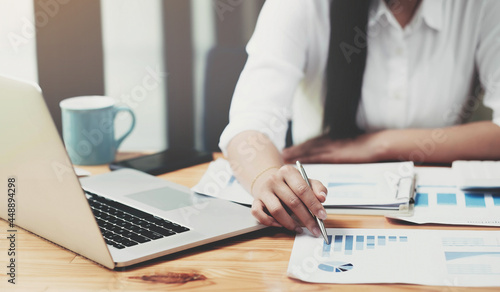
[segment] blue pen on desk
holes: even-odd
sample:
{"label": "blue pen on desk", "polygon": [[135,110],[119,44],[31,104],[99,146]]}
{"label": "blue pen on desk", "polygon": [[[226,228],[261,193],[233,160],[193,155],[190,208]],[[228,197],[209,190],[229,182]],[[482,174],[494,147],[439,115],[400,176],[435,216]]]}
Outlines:
{"label": "blue pen on desk", "polygon": [[[309,210],[309,211],[311,214],[316,220],[318,224],[320,230],[324,239],[327,244],[330,244],[328,237],[323,221],[317,217]],[[304,169],[302,165],[299,161],[296,161],[296,163],[297,167],[303,178],[306,182],[308,186],[312,189],[311,185]]]}

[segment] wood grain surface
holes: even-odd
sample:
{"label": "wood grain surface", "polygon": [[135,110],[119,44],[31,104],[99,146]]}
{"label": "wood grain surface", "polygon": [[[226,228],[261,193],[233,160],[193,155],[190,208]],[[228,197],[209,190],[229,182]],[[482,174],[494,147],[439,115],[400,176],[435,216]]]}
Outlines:
{"label": "wood grain surface", "polygon": [[[436,287],[413,285],[352,285],[310,284],[288,278],[286,272],[294,239],[293,233],[277,228],[269,228],[217,242],[157,259],[137,266],[118,271],[107,269],[78,255],[19,228],[16,236],[17,262],[16,285],[8,283],[7,269],[8,259],[8,223],[0,219],[0,291],[188,291],[192,290],[207,291],[321,291],[325,290],[350,291],[471,291],[471,288]],[[498,230],[498,228],[459,227],[431,225],[421,226],[391,222],[380,216],[330,215],[325,222],[326,227],[343,228],[403,228],[426,229],[451,229]],[[196,184],[208,166],[208,163],[162,175],[159,177],[190,187]],[[109,171],[107,166],[82,167],[94,174]],[[500,291],[496,288],[473,288],[482,291]]]}

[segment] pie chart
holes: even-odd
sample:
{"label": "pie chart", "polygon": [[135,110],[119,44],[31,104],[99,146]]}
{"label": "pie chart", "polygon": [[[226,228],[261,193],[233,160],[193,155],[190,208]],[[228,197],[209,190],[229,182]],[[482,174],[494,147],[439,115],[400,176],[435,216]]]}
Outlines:
{"label": "pie chart", "polygon": [[331,262],[327,262],[319,264],[318,267],[321,270],[328,272],[333,272],[337,273],[346,272],[353,269],[353,265],[350,263],[335,261],[329,261]]}

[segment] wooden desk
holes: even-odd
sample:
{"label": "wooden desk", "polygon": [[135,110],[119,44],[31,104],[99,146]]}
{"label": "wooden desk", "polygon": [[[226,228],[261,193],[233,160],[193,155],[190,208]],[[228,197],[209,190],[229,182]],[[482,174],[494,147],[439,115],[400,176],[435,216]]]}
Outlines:
{"label": "wooden desk", "polygon": [[[102,267],[86,259],[23,230],[18,230],[16,243],[18,251],[17,285],[7,283],[6,269],[7,251],[7,222],[0,219],[0,267],[0,291],[161,291],[170,290],[235,291],[312,291],[327,289],[339,291],[392,291],[396,290],[449,291],[470,291],[470,288],[455,288],[408,285],[348,285],[310,284],[288,278],[286,272],[295,235],[282,229],[269,228],[164,257],[124,271],[113,271]],[[499,230],[491,228],[405,225],[391,223],[381,216],[330,215],[325,222],[327,227],[346,228],[402,228],[425,229],[448,229],[452,230],[467,229]],[[203,164],[163,175],[159,177],[190,187],[195,186],[209,164]],[[160,283],[154,276],[177,275],[190,272],[197,279],[181,283]],[[106,166],[83,167],[95,174],[109,171]],[[498,291],[499,288],[485,288],[480,290]]]}

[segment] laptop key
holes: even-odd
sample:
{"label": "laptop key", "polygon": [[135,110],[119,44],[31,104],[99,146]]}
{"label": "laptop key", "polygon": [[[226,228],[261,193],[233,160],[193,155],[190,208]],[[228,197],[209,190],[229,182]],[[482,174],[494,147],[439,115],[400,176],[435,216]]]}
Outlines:
{"label": "laptop key", "polygon": [[110,246],[111,245],[116,248],[118,249],[122,249],[126,247],[126,246],[115,242],[111,242]]}
{"label": "laptop key", "polygon": [[179,226],[176,226],[172,229],[178,233],[185,232],[185,231],[189,231],[190,229],[186,227],[178,225]]}
{"label": "laptop key", "polygon": [[141,230],[139,234],[151,239],[155,240],[156,239],[163,238],[164,236],[155,232],[154,232],[147,230]]}
{"label": "laptop key", "polygon": [[114,229],[113,232],[115,232],[115,233],[120,235],[124,237],[128,237],[125,235],[123,235],[129,233],[129,231],[125,229],[118,227]]}
{"label": "laptop key", "polygon": [[139,219],[139,218],[127,213],[124,213],[124,214],[121,218],[125,221],[134,223],[135,222],[141,219]]}
{"label": "laptop key", "polygon": [[156,217],[152,220],[151,220],[154,224],[158,225],[164,228],[169,229],[176,232],[177,233],[184,232],[189,230],[189,228],[185,227],[167,220],[166,220],[162,218]]}
{"label": "laptop key", "polygon": [[123,221],[125,222],[118,224],[116,224],[123,228],[129,230],[131,230],[134,225],[128,222]]}
{"label": "laptop key", "polygon": [[108,222],[118,225],[122,223],[124,223],[124,221],[119,218],[115,217],[113,217],[108,220],[106,221],[110,221]]}
{"label": "laptop key", "polygon": [[137,225],[132,224],[132,226],[128,229],[131,230],[132,232],[139,233],[140,230],[145,230],[145,229]]}
{"label": "laptop key", "polygon": [[113,235],[109,237],[109,239],[118,243],[122,243],[121,242],[124,238],[118,234],[113,234]]}
{"label": "laptop key", "polygon": [[133,241],[128,239],[125,239],[121,242],[119,242],[123,245],[127,247],[132,247],[130,246],[138,245],[138,242]]}
{"label": "laptop key", "polygon": [[108,228],[108,230],[116,233],[117,231],[121,229],[119,226],[113,225],[109,225],[111,226],[108,226],[107,230]]}
{"label": "laptop key", "polygon": [[112,228],[110,227],[114,226],[113,224],[103,220],[99,219],[98,218],[98,223],[99,227],[101,227],[107,229]]}
{"label": "laptop key", "polygon": [[114,233],[108,230],[104,230],[106,231],[102,232],[103,237],[106,239],[110,238],[113,234]]}
{"label": "laptop key", "polygon": [[175,234],[175,232],[171,230],[167,229],[154,225],[150,227],[149,230],[156,232],[165,236],[167,236]]}
{"label": "laptop key", "polygon": [[151,241],[152,240],[148,238],[137,234],[135,234],[130,237],[130,239],[131,239],[139,243],[142,243]]}
{"label": "laptop key", "polygon": [[146,228],[146,226],[148,226],[153,223],[140,219],[137,223],[134,223],[144,228]]}
{"label": "laptop key", "polygon": [[132,232],[126,232],[122,234],[122,236],[128,239],[142,243],[142,242],[151,241],[150,239],[138,234],[136,234]]}
{"label": "laptop key", "polygon": [[106,240],[106,242],[107,244],[112,246],[118,249],[122,249],[126,247],[126,246],[116,242],[110,240]]}
{"label": "laptop key", "polygon": [[189,230],[189,228],[183,226],[170,222],[169,222],[162,225],[165,229],[166,228],[170,229],[178,233],[184,232]]}
{"label": "laptop key", "polygon": [[100,218],[103,220],[108,221],[114,218],[114,217],[106,213],[104,213]]}

